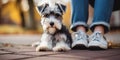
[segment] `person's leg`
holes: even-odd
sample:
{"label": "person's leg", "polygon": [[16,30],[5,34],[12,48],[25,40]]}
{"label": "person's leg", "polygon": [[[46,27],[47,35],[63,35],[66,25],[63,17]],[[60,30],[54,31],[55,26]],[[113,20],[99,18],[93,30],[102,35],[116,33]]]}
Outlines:
{"label": "person's leg", "polygon": [[71,30],[75,31],[79,30],[83,30],[83,31],[87,29],[87,25],[88,15],[88,0],[72,0],[71,5],[72,3],[72,12],[71,25]]}
{"label": "person's leg", "polygon": [[100,26],[104,27],[104,30],[106,34],[109,30],[110,26],[109,24],[112,11],[114,0],[95,0],[94,13],[93,22],[90,27],[92,31],[97,30],[95,28],[96,26]]}
{"label": "person's leg", "polygon": [[78,48],[83,48],[88,46],[87,36],[86,33],[88,25],[87,26],[88,14],[88,0],[72,0],[72,13],[71,26],[71,30],[73,30],[75,34],[73,40],[73,42],[72,47],[76,49],[76,48],[80,49]]}
{"label": "person's leg", "polygon": [[94,33],[90,36],[92,36],[90,40],[90,42],[88,46],[94,48],[94,47],[98,47],[103,49],[107,49],[108,45],[107,47],[108,44],[106,40],[103,35],[108,32],[110,27],[109,23],[112,11],[114,0],[95,0],[94,13],[93,22],[90,26],[90,28],[93,32]]}

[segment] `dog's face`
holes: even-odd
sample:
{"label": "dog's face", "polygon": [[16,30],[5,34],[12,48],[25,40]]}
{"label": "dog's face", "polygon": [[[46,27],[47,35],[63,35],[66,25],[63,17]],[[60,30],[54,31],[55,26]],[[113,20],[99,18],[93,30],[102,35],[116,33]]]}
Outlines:
{"label": "dog's face", "polygon": [[62,16],[66,9],[66,6],[61,4],[57,3],[51,5],[48,3],[44,3],[46,4],[43,4],[39,6],[37,6],[37,8],[39,12],[42,17],[41,20],[41,24],[43,28],[44,31],[50,34],[54,34],[57,30],[61,30],[62,26]]}

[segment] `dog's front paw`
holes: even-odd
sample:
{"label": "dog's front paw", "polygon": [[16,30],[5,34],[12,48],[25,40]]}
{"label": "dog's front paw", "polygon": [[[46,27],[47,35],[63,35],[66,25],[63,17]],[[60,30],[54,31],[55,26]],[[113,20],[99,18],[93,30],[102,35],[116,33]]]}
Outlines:
{"label": "dog's front paw", "polygon": [[56,45],[53,49],[53,51],[58,52],[63,52],[71,50],[71,48],[66,44],[62,45]]}
{"label": "dog's front paw", "polygon": [[41,51],[46,51],[51,50],[47,47],[49,46],[42,46],[40,45],[36,47],[36,51],[38,52]]}
{"label": "dog's front paw", "polygon": [[72,49],[68,47],[64,47],[60,46],[62,47],[55,47],[54,46],[53,51],[58,52],[63,52],[71,50]]}
{"label": "dog's front paw", "polygon": [[36,48],[36,51],[39,51],[37,52],[41,51],[45,51],[52,50],[52,46],[51,42],[42,41]]}

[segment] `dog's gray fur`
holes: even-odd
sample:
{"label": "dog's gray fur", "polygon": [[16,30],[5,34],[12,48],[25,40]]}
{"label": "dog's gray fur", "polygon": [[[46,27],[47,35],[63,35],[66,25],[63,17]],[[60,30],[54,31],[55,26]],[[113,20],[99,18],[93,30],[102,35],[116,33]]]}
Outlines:
{"label": "dog's gray fur", "polygon": [[62,4],[56,2],[55,4],[49,5],[52,3],[44,3],[38,6],[37,5],[37,9],[41,16],[42,16],[41,20],[41,24],[43,28],[44,31],[41,37],[41,39],[39,43],[37,42],[36,44],[32,44],[38,46],[36,47],[36,51],[44,51],[48,50],[59,51],[67,51],[71,49],[72,40],[71,35],[69,32],[69,31],[62,22],[63,19],[62,16],[66,10],[66,6]]}

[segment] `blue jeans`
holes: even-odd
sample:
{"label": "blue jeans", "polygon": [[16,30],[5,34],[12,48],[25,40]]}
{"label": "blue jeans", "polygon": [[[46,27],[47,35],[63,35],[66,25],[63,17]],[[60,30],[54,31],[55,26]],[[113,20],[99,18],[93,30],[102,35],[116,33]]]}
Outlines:
{"label": "blue jeans", "polygon": [[[109,31],[110,25],[111,24],[109,24],[112,11],[114,0],[95,0],[94,6],[95,4],[94,8],[94,12],[93,21],[91,25],[89,26],[92,31],[94,31],[95,26],[100,25],[104,26],[105,32],[105,33]],[[72,0],[71,4],[72,2],[72,13],[71,26],[71,30],[76,31],[76,27],[78,26],[82,26],[81,25],[85,27],[87,31],[88,27],[87,23],[88,19],[88,5],[90,0]]]}

